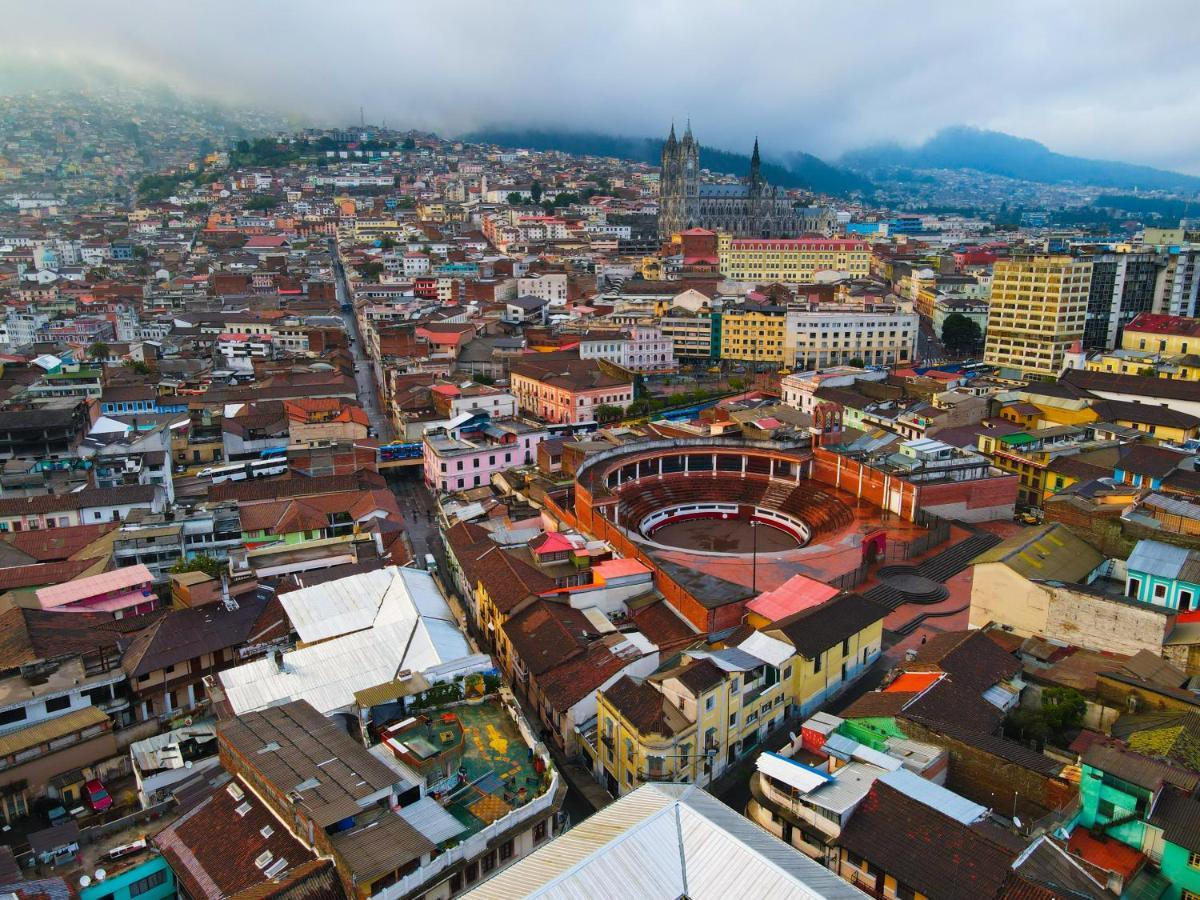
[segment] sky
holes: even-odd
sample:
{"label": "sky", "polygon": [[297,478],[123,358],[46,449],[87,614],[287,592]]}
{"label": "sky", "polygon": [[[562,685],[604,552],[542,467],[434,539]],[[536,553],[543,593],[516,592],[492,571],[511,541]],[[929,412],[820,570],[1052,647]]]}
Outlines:
{"label": "sky", "polygon": [[5,31],[20,38],[0,42],[0,72],[50,65],[82,70],[98,66],[214,99],[268,109],[322,124],[350,124],[364,106],[367,120],[454,135],[485,126],[537,126],[651,137],[690,117],[698,139],[707,144],[745,152],[757,133],[768,157],[803,150],[833,161],[843,151],[888,140],[913,145],[949,125],[973,125],[1036,139],[1058,152],[1148,164],[1200,175],[1200,19],[1193,0],[1161,0],[1145,11],[1127,2],[1064,0],[852,2],[729,0],[556,0],[552,2],[460,0],[204,0],[197,2],[142,0],[16,0],[5,6]]}

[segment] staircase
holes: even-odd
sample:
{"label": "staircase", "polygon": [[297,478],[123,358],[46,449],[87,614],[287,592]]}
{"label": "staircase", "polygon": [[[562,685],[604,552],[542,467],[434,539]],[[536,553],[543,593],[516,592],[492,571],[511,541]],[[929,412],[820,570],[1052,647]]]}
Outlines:
{"label": "staircase", "polygon": [[1000,543],[1001,539],[995,535],[984,532],[976,532],[969,538],[935,555],[917,566],[918,574],[936,581],[943,582],[967,568],[971,560]]}

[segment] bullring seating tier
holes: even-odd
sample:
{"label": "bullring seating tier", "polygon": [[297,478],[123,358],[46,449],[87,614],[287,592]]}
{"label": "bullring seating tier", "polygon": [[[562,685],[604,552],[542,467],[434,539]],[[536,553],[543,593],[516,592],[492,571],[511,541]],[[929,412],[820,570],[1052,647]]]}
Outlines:
{"label": "bullring seating tier", "polygon": [[813,540],[830,535],[847,527],[854,522],[854,513],[846,504],[815,482],[803,481],[799,483],[731,473],[692,473],[687,475],[675,474],[640,479],[621,486],[617,492],[620,499],[620,522],[627,528],[636,529],[645,518],[659,510],[684,504],[703,503],[737,504],[778,511],[804,522],[810,529]]}

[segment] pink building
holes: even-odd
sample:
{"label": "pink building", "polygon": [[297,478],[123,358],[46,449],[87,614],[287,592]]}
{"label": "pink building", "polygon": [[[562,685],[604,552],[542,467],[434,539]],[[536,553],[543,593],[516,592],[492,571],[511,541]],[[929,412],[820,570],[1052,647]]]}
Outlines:
{"label": "pink building", "polygon": [[534,464],[538,445],[548,436],[545,430],[519,420],[488,420],[486,416],[464,414],[461,418],[471,420],[465,425],[432,429],[424,435],[424,470],[426,483],[435,490],[446,492],[468,489],[489,484],[492,476],[507,469]]}
{"label": "pink building", "polygon": [[521,362],[513,366],[510,375],[510,391],[517,398],[519,409],[553,425],[596,422],[595,409],[601,406],[610,406],[625,410],[633,400],[633,384],[630,378],[611,374],[601,369],[597,362],[542,353],[539,358]]}
{"label": "pink building", "polygon": [[117,619],[143,614],[156,608],[158,600],[152,589],[153,576],[146,566],[139,564],[37,590],[35,595],[38,604],[43,610],[69,613],[74,612],[111,612]]}

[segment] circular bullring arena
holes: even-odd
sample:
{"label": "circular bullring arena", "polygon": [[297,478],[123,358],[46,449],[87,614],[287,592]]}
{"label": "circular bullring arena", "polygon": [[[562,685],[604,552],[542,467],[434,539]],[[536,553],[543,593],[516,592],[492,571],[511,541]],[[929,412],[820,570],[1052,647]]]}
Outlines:
{"label": "circular bullring arena", "polygon": [[[648,548],[672,549],[708,555],[782,554],[831,541],[855,525],[862,502],[844,492],[810,480],[811,453],[805,448],[791,449],[767,442],[652,440],[589,456],[577,471],[575,506],[582,524],[618,526],[626,538]],[[871,506],[872,520],[878,511]]]}

